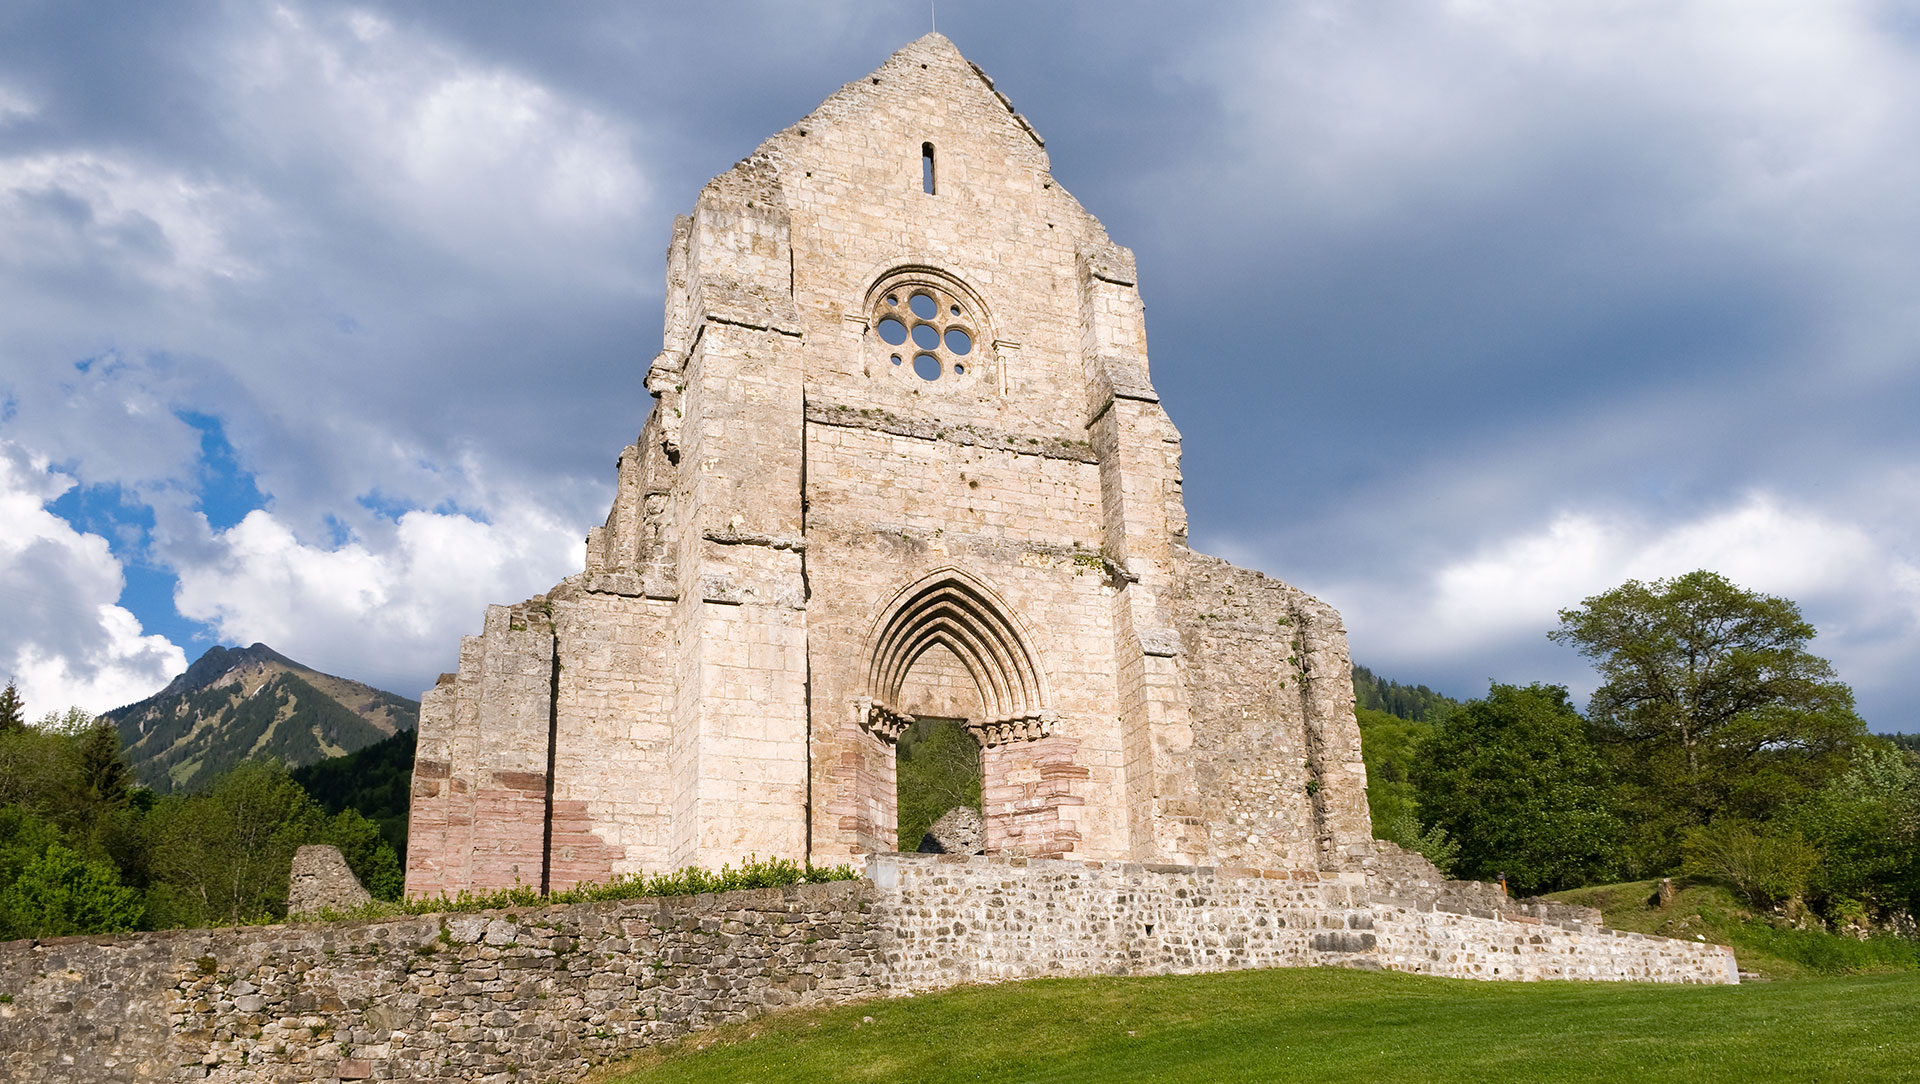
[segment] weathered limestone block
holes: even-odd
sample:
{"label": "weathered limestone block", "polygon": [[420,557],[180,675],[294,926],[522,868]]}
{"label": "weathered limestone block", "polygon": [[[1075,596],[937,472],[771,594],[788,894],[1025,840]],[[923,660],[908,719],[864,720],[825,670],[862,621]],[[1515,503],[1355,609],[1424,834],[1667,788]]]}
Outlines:
{"label": "weathered limestone block", "polygon": [[290,918],[318,916],[325,909],[346,912],[371,903],[372,898],[353,872],[337,847],[325,844],[300,846],[292,859],[289,887],[288,914]]}

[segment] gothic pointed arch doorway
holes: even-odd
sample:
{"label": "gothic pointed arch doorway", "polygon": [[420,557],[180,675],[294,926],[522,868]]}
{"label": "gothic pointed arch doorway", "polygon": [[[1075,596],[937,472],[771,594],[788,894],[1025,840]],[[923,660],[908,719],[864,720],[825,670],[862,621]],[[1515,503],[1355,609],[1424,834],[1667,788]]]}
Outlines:
{"label": "gothic pointed arch doorway", "polygon": [[1026,628],[1006,600],[978,578],[951,566],[933,573],[900,590],[877,618],[869,638],[864,692],[854,704],[858,724],[886,746],[890,770],[874,774],[869,800],[892,812],[885,819],[900,849],[914,849],[921,841],[898,838],[896,820],[901,796],[891,790],[900,779],[894,757],[901,734],[921,718],[954,720],[978,746],[985,850],[1059,856],[1072,850],[1078,834],[1060,818],[1061,808],[1080,802],[1075,785],[1088,774],[1072,761],[1077,742],[1055,734],[1058,718],[1051,705],[1047,675]]}

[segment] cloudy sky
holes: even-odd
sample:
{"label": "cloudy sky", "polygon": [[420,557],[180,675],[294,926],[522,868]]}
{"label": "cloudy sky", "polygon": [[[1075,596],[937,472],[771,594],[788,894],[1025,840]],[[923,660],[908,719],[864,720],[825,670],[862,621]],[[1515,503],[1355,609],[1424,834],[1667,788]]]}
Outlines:
{"label": "cloudy sky", "polygon": [[[1400,680],[1474,696],[1491,680],[1594,684],[1582,659],[1545,639],[1558,610],[1619,582],[1707,568],[1800,602],[1876,730],[1917,730],[1909,675],[1920,648],[1920,29],[1909,5],[1848,0],[1462,0],[1424,4],[940,2],[939,24],[1046,136],[1058,179],[1138,253],[1157,385],[1183,436],[1194,543],[1312,590],[1344,610],[1356,659]],[[147,695],[210,645],[263,641],[309,664],[414,695],[446,668],[486,602],[519,600],[579,568],[583,532],[605,515],[615,455],[642,423],[644,368],[660,343],[662,257],[671,220],[707,180],[929,26],[925,0],[624,5],[7,2],[0,5],[0,671],[17,679],[33,713],[73,704],[100,710]]]}

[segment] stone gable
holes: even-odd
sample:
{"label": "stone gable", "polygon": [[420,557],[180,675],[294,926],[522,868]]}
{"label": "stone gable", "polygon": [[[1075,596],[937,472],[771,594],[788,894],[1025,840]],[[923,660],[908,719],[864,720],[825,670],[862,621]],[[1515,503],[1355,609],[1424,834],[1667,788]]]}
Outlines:
{"label": "stone gable", "polygon": [[654,401],[637,440],[620,454],[608,521],[588,534],[583,571],[535,600],[489,609],[482,633],[463,642],[459,669],[424,696],[407,878],[412,894],[533,884],[556,888],[638,871],[772,856],[828,864],[896,849],[895,739],[917,715],[961,718],[980,746],[988,854],[1334,870],[1360,867],[1372,854],[1344,631],[1332,609],[1283,584],[1188,549],[1178,435],[1153,389],[1133,257],[1053,179],[1039,134],[943,36],[915,40],[707,185],[672,231],[663,340],[645,381]]}

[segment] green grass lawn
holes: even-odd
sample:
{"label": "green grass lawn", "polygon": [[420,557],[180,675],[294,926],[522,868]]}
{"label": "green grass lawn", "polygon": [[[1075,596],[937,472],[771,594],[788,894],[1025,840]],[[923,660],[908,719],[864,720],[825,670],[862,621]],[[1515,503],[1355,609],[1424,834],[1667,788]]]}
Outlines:
{"label": "green grass lawn", "polygon": [[1690,940],[1700,938],[1734,948],[1739,969],[1770,979],[1920,969],[1920,942],[1890,934],[1860,940],[1819,929],[1794,929],[1752,912],[1721,885],[1678,881],[1678,895],[1663,909],[1649,904],[1658,882],[1646,881],[1574,889],[1552,894],[1552,898],[1601,909],[1607,927]]}
{"label": "green grass lawn", "polygon": [[796,1084],[857,1081],[1166,1082],[1264,1081],[1501,1084],[1525,1082],[1841,1082],[1920,1081],[1920,973],[1821,978],[1733,987],[1683,987],[1589,983],[1495,983],[1328,969],[1290,969],[1192,976],[1034,981],[777,1015],[699,1035],[596,1076],[598,1081]]}

